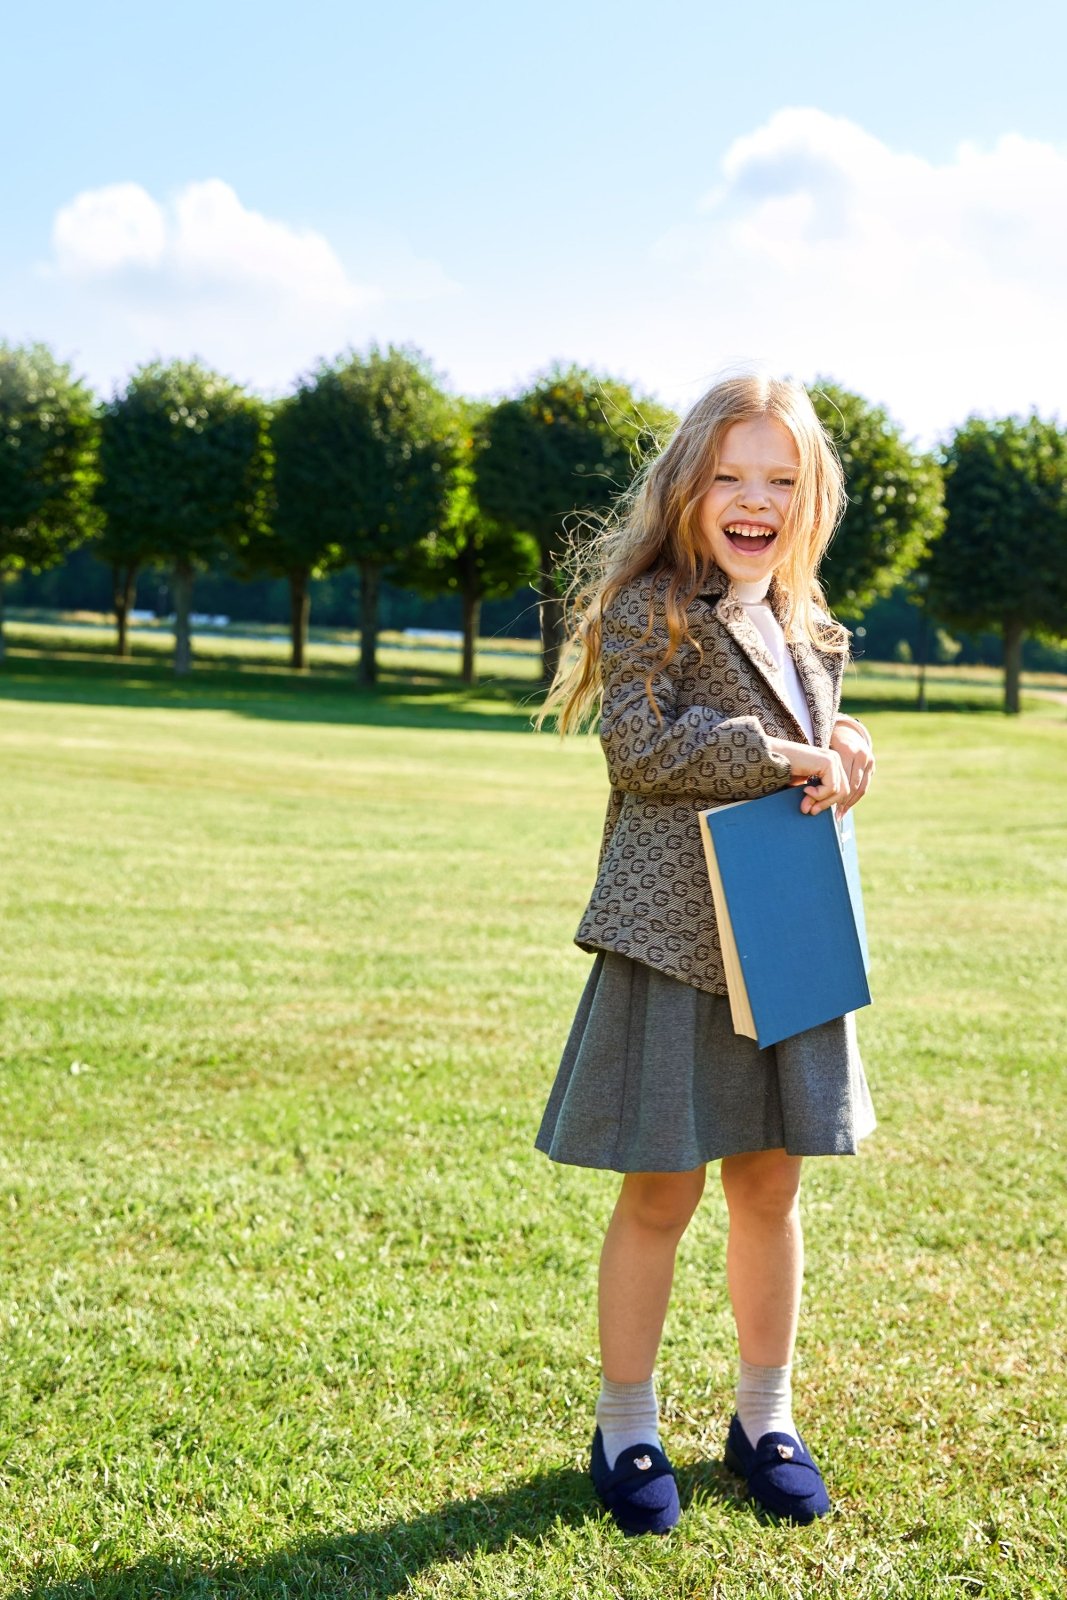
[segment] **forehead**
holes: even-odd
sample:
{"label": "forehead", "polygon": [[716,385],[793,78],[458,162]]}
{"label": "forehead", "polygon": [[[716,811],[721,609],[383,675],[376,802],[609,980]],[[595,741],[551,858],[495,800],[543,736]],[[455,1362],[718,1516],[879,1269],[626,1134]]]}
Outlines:
{"label": "forehead", "polygon": [[747,463],[796,467],[801,463],[795,439],[783,423],[771,416],[760,416],[732,424],[726,431],[722,439],[719,455],[720,462]]}

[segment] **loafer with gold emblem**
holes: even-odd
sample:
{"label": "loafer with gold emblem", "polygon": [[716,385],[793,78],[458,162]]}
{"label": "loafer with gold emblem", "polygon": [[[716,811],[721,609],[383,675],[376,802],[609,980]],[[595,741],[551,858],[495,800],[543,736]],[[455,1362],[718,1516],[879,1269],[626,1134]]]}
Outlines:
{"label": "loafer with gold emblem", "polygon": [[753,1448],[736,1414],[731,1421],[724,1456],[725,1465],[736,1474],[745,1478],[752,1497],[765,1509],[781,1517],[800,1523],[809,1523],[830,1511],[830,1501],[819,1469],[800,1439],[783,1432],[770,1432],[761,1436]]}
{"label": "loafer with gold emblem", "polygon": [[598,1496],[619,1527],[629,1535],[668,1533],[677,1523],[681,1515],[674,1469],[662,1450],[648,1443],[638,1443],[629,1447],[619,1455],[613,1468],[609,1468],[604,1450],[602,1435],[598,1425],[593,1439],[590,1473]]}

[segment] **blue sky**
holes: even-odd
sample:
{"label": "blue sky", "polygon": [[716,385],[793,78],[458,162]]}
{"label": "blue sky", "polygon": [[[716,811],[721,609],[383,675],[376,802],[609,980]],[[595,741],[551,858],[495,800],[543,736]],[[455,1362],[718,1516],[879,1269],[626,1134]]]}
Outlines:
{"label": "blue sky", "polygon": [[0,338],[43,338],[105,392],[147,358],[195,354],[266,392],[280,392],[318,359],[373,340],[417,343],[461,391],[502,393],[554,359],[578,360],[683,405],[724,367],[756,363],[807,378],[823,372],[885,404],[911,434],[931,439],[972,410],[1061,412],[1067,349],[1061,287],[1067,279],[1067,121],[1062,84],[1067,8],[1056,3],[847,5],[638,3],[350,4],[187,0],[181,7],[57,2],[48,8],[21,7],[4,22],[5,102],[14,151],[1,176]]}

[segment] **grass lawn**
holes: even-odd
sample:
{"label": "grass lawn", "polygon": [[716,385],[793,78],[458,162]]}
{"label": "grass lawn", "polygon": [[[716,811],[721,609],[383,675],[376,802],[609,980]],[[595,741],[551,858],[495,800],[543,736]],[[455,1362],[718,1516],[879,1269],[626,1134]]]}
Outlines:
{"label": "grass lawn", "polygon": [[591,881],[606,785],[598,748],[530,734],[522,675],[463,692],[434,659],[388,657],[382,690],[363,695],[330,663],[302,682],[247,649],[176,684],[158,657],[43,656],[38,635],[9,628],[12,651],[0,674],[0,768],[4,809],[0,1025],[0,1598],[485,1596],[496,1600],[1031,1596],[1062,1597],[1067,1559],[1063,1310],[1067,879],[1067,712],[1034,698],[1018,720],[999,716],[994,674],[932,674],[930,714],[909,713],[910,678],[889,668],[856,673],[847,701],[877,733],[880,776],[858,815],[877,997],[860,1030],[881,1126],[858,1158],[809,1162],[804,1182],[809,1284],[798,1356],[798,1415],[829,1477],[835,1514],[804,1531],[756,1515],[719,1460],[732,1400],[732,1328],[724,1286],[724,1208],[715,1184],[686,1237],[659,1371],[665,1430],[683,1487],[684,1521],[668,1540],[628,1541],[600,1517],[585,1472],[597,1382],[594,1266],[617,1180],[546,1163],[531,1142],[588,961],[569,943]]}

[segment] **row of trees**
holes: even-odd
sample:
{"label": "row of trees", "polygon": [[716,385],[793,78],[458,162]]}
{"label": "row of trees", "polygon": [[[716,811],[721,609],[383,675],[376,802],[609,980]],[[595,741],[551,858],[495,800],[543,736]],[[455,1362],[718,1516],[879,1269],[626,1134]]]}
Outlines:
{"label": "row of trees", "polygon": [[[450,396],[417,350],[391,348],[347,355],[312,372],[284,400],[269,403],[196,363],[149,364],[103,406],[44,346],[0,347],[0,601],[5,573],[49,565],[85,540],[111,566],[121,654],[138,574],[149,564],[170,569],[176,616],[175,670],[190,668],[190,614],[196,573],[228,560],[242,574],[285,577],[291,596],[292,663],[305,666],[311,580],[352,564],[360,573],[361,680],[376,682],[377,598],[383,574],[427,594],[456,593],[463,603],[464,677],[472,682],[480,603],[533,582],[540,595],[543,670],[550,677],[563,644],[561,557],[569,530],[605,510],[676,421],[671,412],[622,384],[574,367],[553,369],[516,397],[489,406]],[[848,484],[849,506],[823,574],[836,612],[852,619],[905,578],[934,617],[957,627],[1000,630],[1005,641],[1006,709],[1018,710],[1021,643],[1028,629],[1061,638],[1067,631],[1067,438],[1054,424],[1037,418],[967,421],[939,456],[916,451],[882,410],[833,382],[813,384],[815,405],[838,443]]]}

